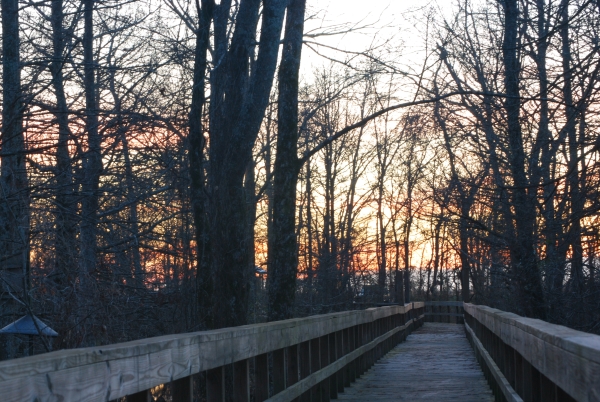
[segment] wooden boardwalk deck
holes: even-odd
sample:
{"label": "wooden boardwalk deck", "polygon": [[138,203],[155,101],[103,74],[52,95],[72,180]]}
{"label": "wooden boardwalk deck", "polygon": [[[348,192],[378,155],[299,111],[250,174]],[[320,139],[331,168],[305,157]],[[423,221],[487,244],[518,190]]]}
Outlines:
{"label": "wooden boardwalk deck", "polygon": [[475,358],[474,353],[466,338],[463,325],[425,323],[421,328],[409,335],[405,342],[398,345],[382,358],[366,373],[337,397],[343,401],[365,401],[370,402],[427,400],[432,401],[460,401],[464,402],[479,401],[494,401],[493,395]]}

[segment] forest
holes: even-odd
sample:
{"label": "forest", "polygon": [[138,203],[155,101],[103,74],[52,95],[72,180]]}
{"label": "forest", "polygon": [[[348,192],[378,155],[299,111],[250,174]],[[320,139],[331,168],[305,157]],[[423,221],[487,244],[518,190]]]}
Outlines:
{"label": "forest", "polygon": [[[35,315],[59,334],[55,339],[35,338],[35,352],[100,345],[167,334],[213,329],[416,300],[465,301],[600,334],[600,0],[455,0],[445,12],[433,1],[416,2],[415,11],[397,24],[415,24],[419,37],[394,36],[349,49],[333,48],[326,39],[356,31],[371,35],[378,25],[327,23],[318,1],[296,0],[1,0],[2,46],[0,169],[0,329],[25,315]],[[32,353],[25,338],[0,336],[0,360]],[[420,63],[406,63],[404,55],[418,47]],[[307,68],[304,61],[309,54],[320,56],[321,63]]]}

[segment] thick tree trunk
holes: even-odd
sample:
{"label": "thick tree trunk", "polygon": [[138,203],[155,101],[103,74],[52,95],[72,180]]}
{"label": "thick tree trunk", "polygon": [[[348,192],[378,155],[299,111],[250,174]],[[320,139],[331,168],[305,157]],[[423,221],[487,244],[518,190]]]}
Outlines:
{"label": "thick tree trunk", "polygon": [[[246,169],[252,158],[252,151],[267,105],[276,67],[281,32],[287,0],[270,0],[263,3],[261,32],[256,60],[250,65],[249,60],[253,58],[260,0],[242,0],[240,4],[230,48],[219,66],[213,71],[216,75],[211,89],[215,97],[211,105],[210,149],[209,190],[209,246],[211,273],[214,280],[210,325],[214,327],[236,326],[247,323],[248,298],[252,272],[249,267],[249,248],[253,248],[252,240],[248,238],[246,198],[244,188],[244,180]],[[222,44],[222,38],[217,41]]]}
{"label": "thick tree trunk", "polygon": [[57,281],[60,285],[71,283],[76,275],[77,257],[75,250],[77,226],[76,215],[76,201],[74,193],[73,169],[68,147],[68,142],[72,134],[69,125],[69,114],[64,87],[63,67],[64,63],[64,29],[63,0],[52,0],[52,16],[53,58],[50,68],[52,76],[52,84],[56,98],[56,109],[55,116],[58,126],[58,139],[56,155],[56,207],[55,216],[56,224],[55,247],[55,268],[58,274]]}
{"label": "thick tree trunk", "polygon": [[296,189],[300,167],[297,154],[298,132],[298,99],[299,73],[306,0],[291,0],[287,10],[283,53],[279,71],[278,126],[278,130],[273,189],[273,220],[269,240],[268,290],[269,294],[269,320],[278,320],[293,317],[298,259],[297,254],[297,240],[295,230],[296,206]]}
{"label": "thick tree trunk", "polygon": [[584,280],[583,275],[583,253],[581,219],[583,215],[584,201],[580,193],[579,160],[578,156],[579,148],[579,142],[577,136],[576,120],[578,116],[578,112],[573,102],[573,80],[571,63],[572,59],[569,38],[569,14],[568,9],[570,0],[561,0],[561,23],[560,34],[562,43],[561,54],[562,58],[563,92],[567,122],[564,129],[567,135],[569,159],[568,166],[568,184],[571,209],[571,223],[568,232],[568,241],[571,247],[571,290],[578,296],[582,293]]}
{"label": "thick tree trunk", "polygon": [[548,93],[549,83],[546,62],[549,42],[548,22],[546,18],[546,0],[536,0],[537,16],[538,44],[536,58],[540,91],[540,112],[539,125],[532,165],[537,166],[538,152],[540,156],[538,177],[533,179],[533,183],[541,181],[543,190],[544,200],[542,207],[542,214],[544,221],[542,232],[546,244],[545,257],[545,266],[549,303],[551,314],[555,314],[559,311],[561,304],[559,295],[561,294],[564,275],[564,267],[557,249],[557,243],[562,231],[555,214],[556,185],[551,176],[551,167],[554,156],[551,134],[549,127],[550,120],[549,116]]}
{"label": "thick tree trunk", "polygon": [[98,109],[95,77],[94,38],[93,20],[94,0],[84,0],[84,35],[83,39],[84,59],[85,120],[85,127],[87,134],[87,150],[84,157],[82,192],[82,212],[80,232],[80,251],[81,257],[80,282],[85,290],[90,283],[92,274],[96,268],[97,258],[97,236],[99,197],[98,193],[100,176],[102,171],[101,148],[101,141],[98,124]]}
{"label": "thick tree trunk", "polygon": [[[20,78],[18,0],[2,0],[2,61],[3,65],[2,108],[2,127],[0,149],[1,166],[0,183],[0,295],[8,295],[7,291],[26,303],[27,292],[29,285],[29,193],[26,169],[25,141],[22,123],[23,109],[24,109]],[[8,320],[14,319],[20,305],[10,298],[0,302],[6,303],[2,315]],[[4,345],[0,345],[0,353],[4,353]],[[0,321],[0,326],[7,323]]]}
{"label": "thick tree trunk", "polygon": [[507,115],[507,129],[509,149],[509,166],[514,185],[513,201],[516,232],[517,236],[511,248],[516,286],[518,291],[518,306],[527,317],[545,318],[545,308],[540,275],[537,263],[534,234],[535,214],[535,206],[527,192],[528,184],[525,169],[525,157],[522,133],[519,119],[520,109],[519,77],[520,69],[520,64],[518,56],[518,26],[519,12],[517,0],[504,0],[505,20],[505,32],[502,50],[505,72],[505,88],[506,92],[505,107]]}
{"label": "thick tree trunk", "polygon": [[196,34],[196,41],[192,95],[189,117],[188,152],[189,173],[190,175],[191,201],[195,231],[197,261],[196,285],[198,314],[199,325],[207,325],[206,316],[212,297],[212,281],[208,261],[208,242],[206,185],[205,170],[205,148],[206,142],[204,137],[202,120],[205,107],[205,84],[207,64],[207,54],[209,46],[210,28],[214,7],[214,0],[202,0],[201,9],[197,10],[199,18],[199,25]]}

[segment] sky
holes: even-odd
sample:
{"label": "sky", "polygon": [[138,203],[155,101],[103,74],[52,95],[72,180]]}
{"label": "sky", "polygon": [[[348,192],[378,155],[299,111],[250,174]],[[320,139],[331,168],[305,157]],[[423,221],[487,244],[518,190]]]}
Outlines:
{"label": "sky", "polygon": [[[333,47],[359,52],[369,48],[373,44],[380,44],[389,39],[388,46],[402,48],[401,62],[407,65],[416,65],[422,62],[424,51],[425,25],[417,21],[424,21],[427,14],[433,12],[438,15],[449,15],[450,11],[456,0],[308,0],[307,11],[308,20],[305,26],[305,33],[309,34],[317,32],[329,34],[315,38],[304,38],[310,42],[317,42]],[[303,52],[303,73],[307,74],[316,67],[328,62],[306,46]],[[324,47],[319,47],[319,51],[337,59],[342,59],[348,56]],[[348,31],[349,28],[359,28],[347,33],[330,35],[334,31]]]}

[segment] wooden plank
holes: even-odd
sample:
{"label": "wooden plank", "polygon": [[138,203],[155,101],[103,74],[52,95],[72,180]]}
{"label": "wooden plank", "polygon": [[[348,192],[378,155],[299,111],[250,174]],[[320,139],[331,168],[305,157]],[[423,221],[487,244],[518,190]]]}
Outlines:
{"label": "wooden plank", "polygon": [[464,335],[464,331],[461,326],[432,323],[425,323],[422,327],[409,335],[405,342],[398,345],[379,361],[351,387],[338,397],[340,401],[412,401],[419,400],[442,401],[493,401],[494,397],[478,365],[472,350]]}
{"label": "wooden plank", "polygon": [[254,401],[261,402],[269,398],[269,382],[268,359],[268,354],[263,354],[255,357],[255,372],[254,395]]}
{"label": "wooden plank", "polygon": [[285,377],[285,364],[286,366],[285,357],[285,349],[279,349],[272,352],[272,359],[273,369],[272,373],[273,383],[273,392],[278,393],[284,390],[286,386]]}
{"label": "wooden plank", "polygon": [[288,387],[298,382],[299,378],[299,373],[298,350],[299,350],[298,345],[294,345],[287,348],[286,353],[286,374],[287,372],[286,381],[286,386]]}
{"label": "wooden plank", "polygon": [[219,367],[214,369],[208,370],[206,373],[206,384],[207,402],[225,402],[225,388],[224,371],[223,367]]}
{"label": "wooden plank", "polygon": [[[233,393],[233,402],[250,402],[250,394],[249,367],[249,360],[242,360],[244,361],[235,362],[233,365],[233,382],[234,386]],[[173,401],[178,401],[178,399],[174,398]]]}

